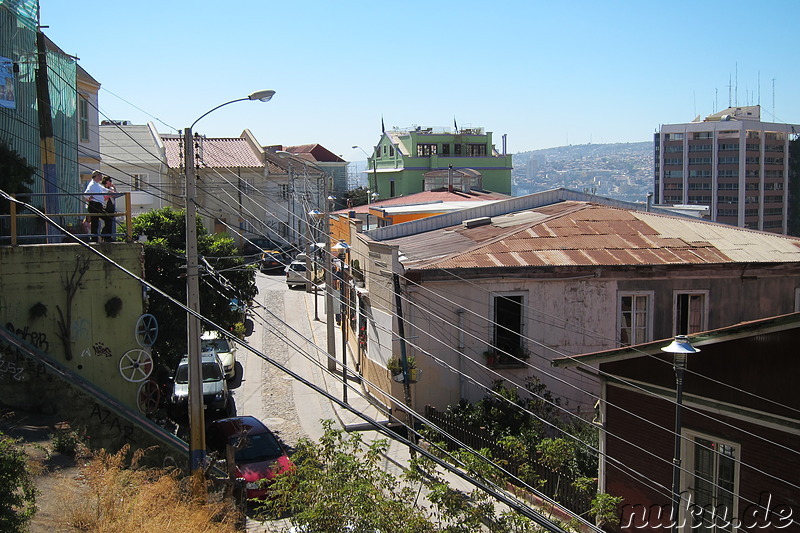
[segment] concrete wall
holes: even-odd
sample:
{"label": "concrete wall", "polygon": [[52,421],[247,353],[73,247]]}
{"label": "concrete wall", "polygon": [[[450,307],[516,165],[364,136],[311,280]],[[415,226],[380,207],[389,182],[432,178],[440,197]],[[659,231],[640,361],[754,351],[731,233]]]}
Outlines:
{"label": "concrete wall", "polygon": [[[78,244],[64,244],[0,247],[0,319],[4,328],[50,357],[57,363],[116,398],[119,403],[138,412],[137,397],[141,382],[125,379],[119,363],[127,361],[126,354],[139,358],[141,352],[129,352],[141,349],[135,335],[137,320],[143,313],[143,289],[141,283],[112,265],[111,261],[124,266],[138,276],[143,274],[143,248],[137,244],[113,243],[94,247],[109,257],[106,261]],[[49,376],[45,367],[5,350],[0,376],[2,387],[0,401],[7,405],[47,410],[55,408],[51,404],[63,384]],[[137,381],[142,375],[128,375]]]}

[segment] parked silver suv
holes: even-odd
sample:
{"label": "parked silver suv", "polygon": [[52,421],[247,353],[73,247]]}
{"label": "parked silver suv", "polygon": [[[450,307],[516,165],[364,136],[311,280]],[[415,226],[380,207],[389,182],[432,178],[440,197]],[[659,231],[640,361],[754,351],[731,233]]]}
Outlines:
{"label": "parked silver suv", "polygon": [[[221,361],[215,351],[206,351],[201,354],[202,387],[204,408],[215,411],[222,411],[227,409],[229,393]],[[188,358],[185,354],[178,365],[173,379],[174,383],[171,401],[177,412],[181,412],[188,408],[188,392],[189,371]]]}

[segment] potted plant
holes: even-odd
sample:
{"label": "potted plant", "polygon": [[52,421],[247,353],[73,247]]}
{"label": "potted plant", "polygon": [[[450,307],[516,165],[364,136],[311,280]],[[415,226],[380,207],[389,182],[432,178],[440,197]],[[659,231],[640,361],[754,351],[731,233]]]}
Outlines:
{"label": "potted plant", "polygon": [[497,359],[497,355],[495,349],[490,347],[490,348],[486,350],[483,354],[485,357],[487,366],[495,366]]}
{"label": "potted plant", "polygon": [[[396,356],[392,356],[387,363],[387,367],[395,381],[402,381],[403,373],[403,367],[401,358]],[[409,377],[409,381],[415,382],[417,373],[414,355],[408,355],[406,358],[406,362],[408,367]]]}

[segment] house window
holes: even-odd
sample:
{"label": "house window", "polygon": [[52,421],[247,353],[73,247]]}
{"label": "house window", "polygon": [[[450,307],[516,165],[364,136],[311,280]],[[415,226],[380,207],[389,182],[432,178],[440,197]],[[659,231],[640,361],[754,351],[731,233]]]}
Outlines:
{"label": "house window", "polygon": [[519,358],[524,357],[523,332],[523,318],[524,294],[515,293],[493,296],[493,338],[492,345],[497,349],[497,363],[518,363]]}
{"label": "house window", "polygon": [[457,155],[461,155],[462,153],[462,144],[455,144],[454,147],[454,154]]}
{"label": "house window", "polygon": [[737,514],[735,494],[738,494],[738,462],[741,455],[740,446],[734,443],[722,441],[714,437],[687,431],[683,446],[688,464],[682,476],[684,482],[680,487],[686,487],[691,494],[691,507],[688,511],[692,521],[692,527],[712,532],[732,531],[732,520]]}
{"label": "house window", "polygon": [[448,144],[442,144],[442,155],[450,155],[450,145]]}
{"label": "house window", "polygon": [[620,344],[625,345],[640,344],[651,340],[651,316],[652,314],[650,310],[652,298],[652,293],[635,292],[637,293],[631,293],[621,294],[619,300],[619,332]]}
{"label": "house window", "polygon": [[683,335],[705,331],[707,328],[706,324],[707,320],[707,307],[708,291],[694,291],[692,292],[676,292],[674,302],[675,313],[674,330],[674,335]]}
{"label": "house window", "polygon": [[131,177],[131,190],[145,190],[147,185],[147,173],[135,173],[130,175]]}
{"label": "house window", "polygon": [[394,198],[396,195],[395,186],[395,182],[396,181],[392,180],[390,182],[390,198]]}
{"label": "house window", "polygon": [[422,157],[429,156],[437,154],[437,144],[417,144],[417,156]]}
{"label": "house window", "polygon": [[281,198],[286,201],[289,197],[289,185],[287,184],[280,184]]}
{"label": "house window", "polygon": [[394,149],[393,145],[390,145],[389,148],[389,155],[390,157],[394,157]]}
{"label": "house window", "polygon": [[79,129],[80,141],[89,141],[89,108],[87,99],[84,97],[79,95]]}

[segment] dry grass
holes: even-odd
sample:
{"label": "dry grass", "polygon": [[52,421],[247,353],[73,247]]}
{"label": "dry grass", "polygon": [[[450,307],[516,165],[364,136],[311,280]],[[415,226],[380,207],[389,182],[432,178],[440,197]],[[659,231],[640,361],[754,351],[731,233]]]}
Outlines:
{"label": "dry grass", "polygon": [[124,449],[114,455],[102,450],[94,454],[88,464],[82,468],[84,490],[78,493],[74,491],[61,493],[72,495],[60,502],[64,520],[73,531],[83,531],[93,533],[127,533],[137,531],[167,531],[171,533],[234,533],[243,520],[240,511],[229,501],[214,496],[198,497],[193,495],[206,492],[198,489],[203,482],[194,476],[181,479],[176,471],[137,467],[145,452],[141,450],[134,452],[131,459],[127,461],[128,449]]}

